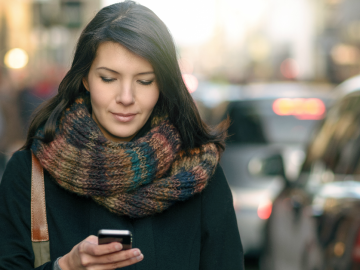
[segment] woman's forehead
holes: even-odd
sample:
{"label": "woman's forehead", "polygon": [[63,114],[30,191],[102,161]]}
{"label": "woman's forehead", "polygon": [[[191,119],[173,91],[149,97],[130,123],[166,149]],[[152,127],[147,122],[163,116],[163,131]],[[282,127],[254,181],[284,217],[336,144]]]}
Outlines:
{"label": "woman's forehead", "polygon": [[153,71],[152,65],[145,59],[129,50],[124,46],[120,44],[115,42],[108,41],[100,44],[97,50],[96,55],[92,67],[96,69],[101,67],[105,67],[109,69],[117,71],[120,70],[133,70],[141,72],[149,72]]}

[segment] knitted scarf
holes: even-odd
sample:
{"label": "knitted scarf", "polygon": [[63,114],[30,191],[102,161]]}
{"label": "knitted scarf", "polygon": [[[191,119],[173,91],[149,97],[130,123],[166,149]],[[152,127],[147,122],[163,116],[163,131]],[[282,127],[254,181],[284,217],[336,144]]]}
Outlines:
{"label": "knitted scarf", "polygon": [[[83,98],[78,98],[70,107],[65,110],[59,121],[54,140],[49,143],[45,143],[39,139],[34,139],[31,149],[42,165],[59,185],[67,190],[83,196],[89,196],[96,202],[104,206],[113,213],[135,217],[142,217],[162,212],[178,201],[183,201],[202,191],[206,186],[217,165],[219,158],[217,147],[212,143],[205,144],[200,147],[185,152],[182,148],[182,143],[179,133],[172,123],[165,117],[153,116],[151,123],[151,128],[144,136],[129,142],[116,143],[106,139],[91,116]],[[37,133],[37,137],[43,137],[43,130],[39,129]]]}

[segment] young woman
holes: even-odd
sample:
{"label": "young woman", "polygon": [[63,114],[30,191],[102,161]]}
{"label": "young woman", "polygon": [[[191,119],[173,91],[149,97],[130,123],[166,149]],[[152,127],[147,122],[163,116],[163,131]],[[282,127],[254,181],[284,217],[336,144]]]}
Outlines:
{"label": "young woman", "polygon": [[[165,25],[152,11],[131,1],[127,1],[103,8],[86,27],[80,37],[71,68],[59,86],[58,94],[38,109],[30,126],[26,143],[21,151],[16,152],[8,163],[0,187],[0,269],[32,269],[34,265],[34,254],[31,241],[30,194],[31,176],[31,152],[36,156],[45,171],[46,210],[50,240],[50,261],[35,269],[82,269],[173,269],[243,269],[243,253],[230,191],[223,173],[218,164],[220,153],[223,149],[224,132],[214,133],[202,122],[193,100],[183,82],[177,62],[175,48],[171,37]],[[98,245],[97,232],[101,229],[131,230],[133,237],[133,248],[125,251],[120,243]]]}

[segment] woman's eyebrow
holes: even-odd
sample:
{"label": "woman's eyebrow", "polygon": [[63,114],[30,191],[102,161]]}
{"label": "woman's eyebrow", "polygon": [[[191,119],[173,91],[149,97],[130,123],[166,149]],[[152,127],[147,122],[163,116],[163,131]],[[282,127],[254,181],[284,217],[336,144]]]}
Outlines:
{"label": "woman's eyebrow", "polygon": [[108,68],[106,67],[98,67],[97,70],[102,69],[115,73],[118,74],[120,73],[116,71]]}
{"label": "woman's eyebrow", "polygon": [[[98,69],[96,70],[103,69],[117,74],[121,74],[120,73],[116,71],[106,67],[99,67],[95,69]],[[154,71],[149,71],[145,72],[143,72],[136,74],[139,75],[154,74]]]}
{"label": "woman's eyebrow", "polygon": [[154,74],[154,72],[153,71],[149,71],[147,72],[143,72],[136,74],[139,75],[143,75],[150,74]]}

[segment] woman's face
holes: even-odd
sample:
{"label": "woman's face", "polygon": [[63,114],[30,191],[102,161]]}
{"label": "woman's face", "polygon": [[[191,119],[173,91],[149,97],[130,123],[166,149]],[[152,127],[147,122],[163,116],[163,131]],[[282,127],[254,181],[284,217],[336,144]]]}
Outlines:
{"label": "woman's face", "polygon": [[104,42],[98,48],[96,56],[91,66],[88,76],[82,80],[85,87],[90,93],[92,109],[92,117],[99,127],[106,138],[114,142],[130,141],[145,124],[149,118],[159,97],[159,91],[152,65],[146,60],[128,50],[120,44],[113,42]]}

